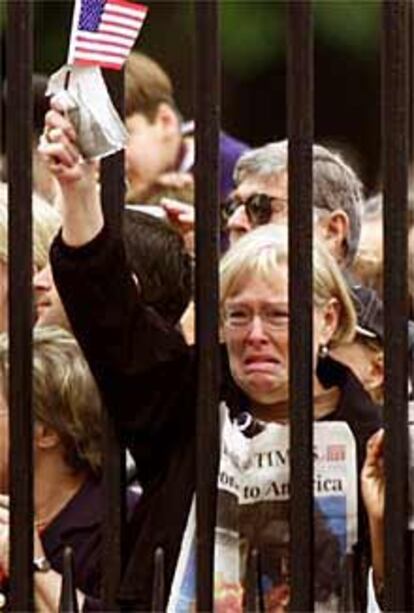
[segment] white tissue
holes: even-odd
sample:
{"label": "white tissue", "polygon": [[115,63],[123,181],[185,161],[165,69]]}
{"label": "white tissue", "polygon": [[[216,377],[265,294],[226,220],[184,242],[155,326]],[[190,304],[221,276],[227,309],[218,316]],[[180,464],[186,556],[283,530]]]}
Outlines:
{"label": "white tissue", "polygon": [[[128,137],[127,132],[110,98],[99,67],[64,66],[50,77],[46,94],[57,96],[66,109],[78,135],[78,146],[84,158],[90,160],[103,158],[124,148]],[[68,88],[65,88],[65,81],[69,69],[70,73]]]}

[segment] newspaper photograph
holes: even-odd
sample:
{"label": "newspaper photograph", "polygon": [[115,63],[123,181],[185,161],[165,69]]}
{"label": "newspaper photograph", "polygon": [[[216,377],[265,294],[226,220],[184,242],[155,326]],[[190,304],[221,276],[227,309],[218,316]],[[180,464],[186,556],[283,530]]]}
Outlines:
{"label": "newspaper photograph", "polygon": [[[259,551],[261,592],[263,596],[263,609],[268,612],[279,613],[288,609],[290,596],[289,585],[289,460],[289,426],[273,423],[255,425],[253,436],[226,416],[222,430],[221,453],[218,480],[217,514],[215,535],[214,574],[214,611],[218,613],[246,611],[246,581],[250,554],[254,550]],[[357,539],[357,465],[355,440],[347,424],[343,422],[314,423],[314,522],[315,544],[315,611],[340,611],[346,555],[350,552]],[[180,553],[167,611],[181,613],[195,611],[195,546],[196,540],[195,507],[193,503]]]}

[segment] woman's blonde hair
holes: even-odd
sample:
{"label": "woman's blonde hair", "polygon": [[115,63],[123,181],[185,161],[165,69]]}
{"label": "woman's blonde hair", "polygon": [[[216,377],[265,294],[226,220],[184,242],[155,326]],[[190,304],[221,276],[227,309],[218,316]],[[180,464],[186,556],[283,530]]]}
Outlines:
{"label": "woman's blonde hair", "polygon": [[[60,328],[55,327],[35,327],[33,331],[33,413],[36,421],[53,429],[58,435],[63,446],[65,463],[74,471],[87,470],[100,474],[102,462],[102,423],[101,400],[95,383],[85,359],[75,339],[67,332]],[[0,380],[7,402],[9,399],[9,338],[6,332],[0,335]]]}
{"label": "woman's blonde hair", "polygon": [[[288,259],[288,232],[286,226],[281,225],[267,224],[252,231],[238,241],[224,256],[220,265],[220,311],[223,312],[224,302],[239,291],[241,286],[249,279],[256,276],[271,284],[277,268],[282,265],[287,265]],[[332,345],[351,341],[355,333],[356,315],[352,301],[341,272],[338,265],[325,246],[320,240],[315,239],[313,246],[313,300],[316,307],[321,308],[332,298],[336,298],[340,308],[338,326],[331,340]]]}
{"label": "woman's blonde hair", "polygon": [[[44,268],[47,264],[50,245],[61,224],[59,213],[45,200],[36,194],[32,194],[32,201],[33,229],[33,263],[37,270]],[[8,252],[8,201],[7,184],[0,182],[0,260],[7,264],[9,259]]]}

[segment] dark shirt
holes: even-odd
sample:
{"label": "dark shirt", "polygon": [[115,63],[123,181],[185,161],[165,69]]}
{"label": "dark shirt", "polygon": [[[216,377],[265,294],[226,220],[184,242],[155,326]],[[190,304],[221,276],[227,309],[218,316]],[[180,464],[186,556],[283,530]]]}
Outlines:
{"label": "dark shirt", "polygon": [[[40,533],[40,537],[45,555],[51,565],[52,569],[63,575],[63,554],[66,546],[70,546],[73,552],[74,570],[74,581],[77,589],[81,590],[86,596],[86,600],[84,610],[102,610],[99,598],[101,583],[101,558],[103,491],[101,480],[90,476],[59,513]],[[128,488],[126,502],[128,520],[135,509],[140,495]],[[0,582],[0,591],[7,595],[8,589],[8,582],[3,578]]]}
{"label": "dark shirt", "polygon": [[101,571],[100,563],[102,505],[102,489],[100,481],[89,478],[63,509],[41,533],[41,539],[46,556],[54,570],[61,574],[63,573],[63,555],[64,549],[67,545],[71,546],[74,556],[74,576],[76,586],[83,592],[92,596],[99,596]]}
{"label": "dark shirt", "polygon": [[[165,572],[166,600],[168,596],[195,487],[196,377],[194,355],[179,333],[139,300],[127,266],[124,249],[118,233],[106,226],[94,240],[81,248],[69,248],[58,235],[50,251],[54,278],[75,334],[85,354],[108,408],[112,413],[137,465],[138,478],[143,487],[143,494],[130,526],[129,541],[131,549],[120,590],[119,601],[125,610],[150,610],[155,549],[162,546],[165,553]],[[331,373],[327,370],[324,382],[326,386],[339,384],[342,398],[333,418],[348,422],[357,440],[358,449],[363,450],[367,439],[380,425],[378,411],[348,368],[338,365]],[[223,360],[223,381],[221,396],[227,403],[233,415],[249,406],[247,400],[232,382],[227,373],[227,363]]]}
{"label": "dark shirt", "polygon": [[[81,488],[41,534],[41,539],[45,554],[53,569],[59,573],[63,574],[63,556],[64,548],[69,545],[73,550],[74,570],[74,581],[77,588],[85,594],[86,598],[84,610],[103,610],[99,599],[100,595],[102,568],[101,552],[102,532],[103,489],[101,481],[91,477],[85,482]],[[134,510],[139,498],[137,493],[128,488],[126,501],[128,519]]]}

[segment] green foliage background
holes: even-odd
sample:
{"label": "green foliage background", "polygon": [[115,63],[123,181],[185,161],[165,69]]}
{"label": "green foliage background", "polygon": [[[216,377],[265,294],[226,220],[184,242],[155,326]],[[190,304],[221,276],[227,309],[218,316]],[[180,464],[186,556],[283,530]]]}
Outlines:
{"label": "green foliage background", "polygon": [[[349,146],[369,184],[374,185],[378,177],[379,123],[379,76],[380,0],[314,0],[315,65],[315,125],[317,138]],[[224,128],[253,144],[285,136],[285,96],[286,2],[279,0],[221,0],[220,15],[222,67],[222,115]],[[193,2],[189,0],[147,0],[150,10],[137,47],[155,57],[169,72],[174,82],[178,104],[185,116],[193,115],[194,25]],[[51,73],[65,62],[73,4],[72,0],[33,0],[34,20],[35,71]],[[0,0],[0,35],[5,56],[6,0]],[[5,61],[2,56],[1,65],[4,74]]]}
{"label": "green foliage background", "polygon": [[[286,23],[285,16],[286,2],[278,0],[222,0],[220,4],[221,26],[221,46],[224,65],[240,77],[254,75],[273,63],[276,59],[284,56],[284,34]],[[314,0],[315,37],[335,48],[344,48],[356,57],[372,52],[377,40],[380,5],[379,0]],[[69,31],[73,2],[69,0],[33,0],[35,20],[35,39],[38,70],[45,70],[52,66],[65,47]],[[173,41],[177,32],[184,33],[185,38],[191,35],[193,16],[192,1],[149,1],[151,28],[152,32],[149,47],[166,44],[165,33]],[[4,34],[6,23],[6,10],[7,0],[0,0],[0,29]],[[168,14],[168,22],[163,24],[157,17],[158,10],[163,15]]]}

